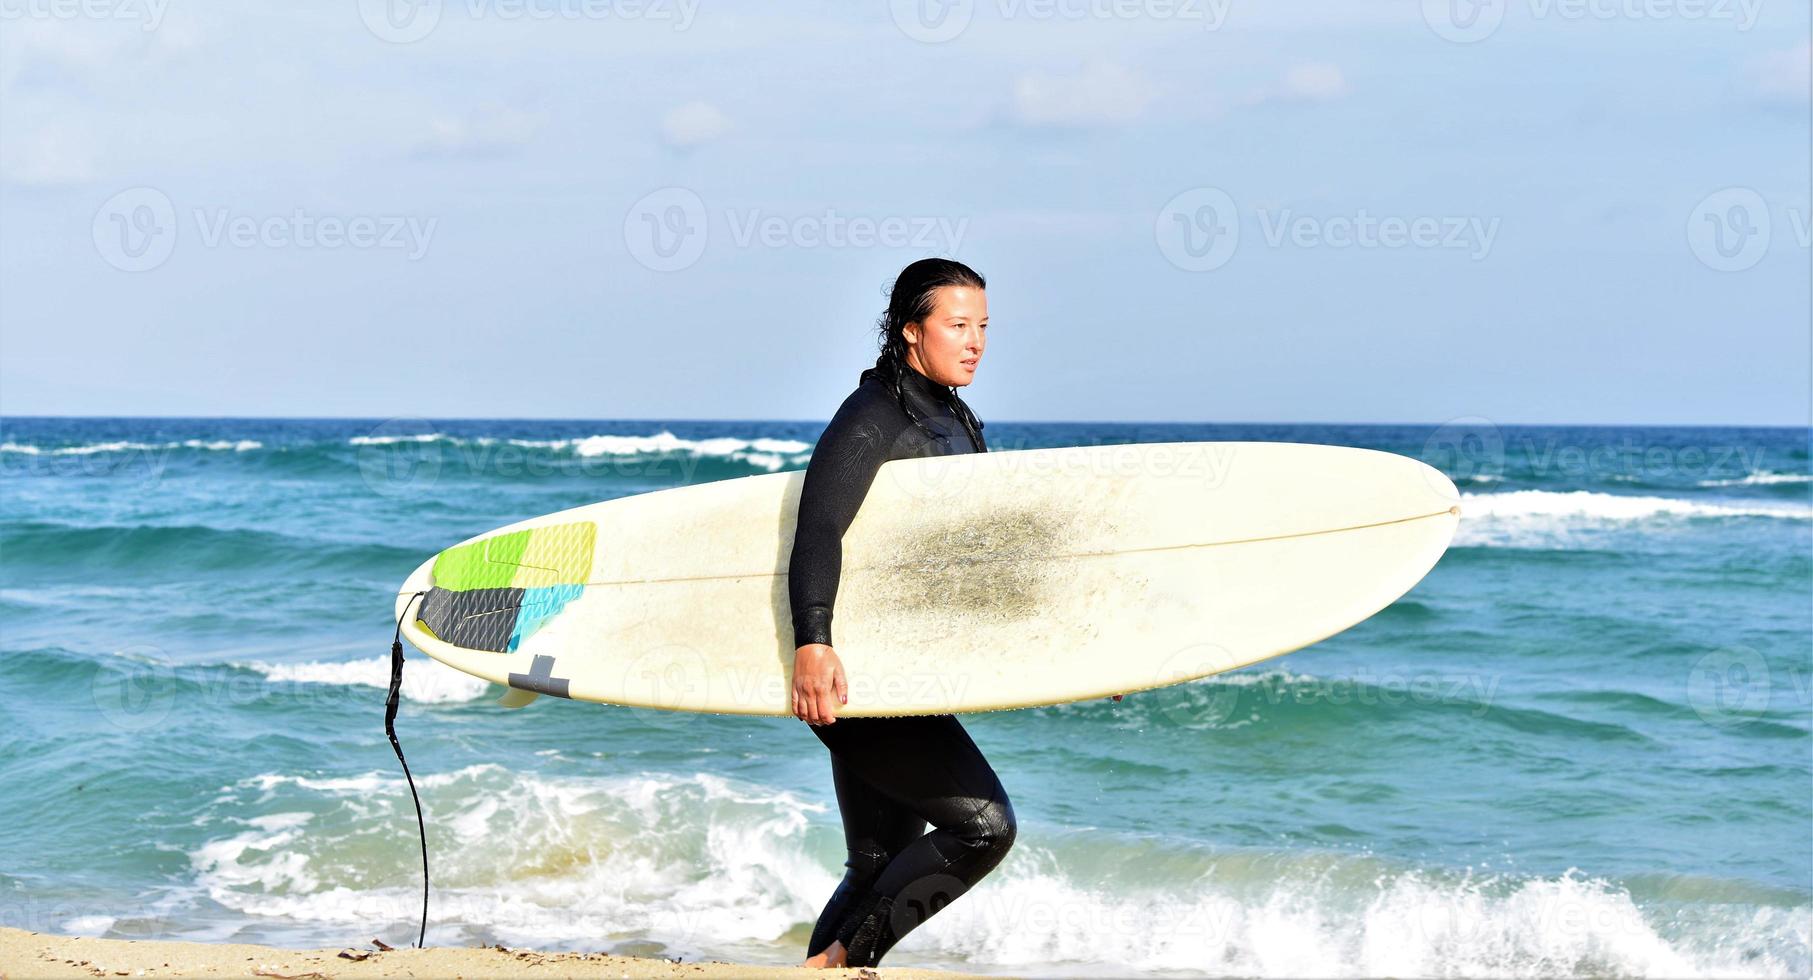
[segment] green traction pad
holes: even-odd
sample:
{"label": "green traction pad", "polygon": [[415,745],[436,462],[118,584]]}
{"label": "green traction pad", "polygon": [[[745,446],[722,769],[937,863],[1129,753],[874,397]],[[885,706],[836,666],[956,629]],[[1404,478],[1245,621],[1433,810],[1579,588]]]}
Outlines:
{"label": "green traction pad", "polygon": [[438,638],[460,648],[511,653],[583,592],[593,564],[596,525],[591,522],[576,522],[507,533],[451,548],[436,557],[432,571],[432,588],[424,598],[417,618]]}

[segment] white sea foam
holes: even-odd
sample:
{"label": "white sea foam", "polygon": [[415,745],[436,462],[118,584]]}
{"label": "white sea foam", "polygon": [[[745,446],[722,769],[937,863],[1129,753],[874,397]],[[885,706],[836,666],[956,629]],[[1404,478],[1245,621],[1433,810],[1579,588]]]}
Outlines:
{"label": "white sea foam", "polygon": [[775,453],[756,453],[738,454],[740,458],[754,466],[759,466],[774,471],[778,470],[787,462]]}
{"label": "white sea foam", "polygon": [[1813,483],[1813,474],[1803,473],[1753,472],[1739,478],[1704,480],[1698,484],[1704,487],[1798,484]]}
{"label": "white sea foam", "polygon": [[1641,529],[1646,523],[1665,522],[1679,525],[1706,519],[1765,519],[1800,521],[1813,520],[1813,507],[1802,504],[1733,500],[1695,500],[1658,496],[1619,495],[1589,491],[1560,492],[1533,490],[1521,490],[1498,493],[1463,494],[1461,504],[1462,520],[1454,541],[1455,545],[1564,548],[1596,540],[1606,534]]}
{"label": "white sea foam", "polygon": [[1010,863],[1009,867],[905,940],[900,952],[927,950],[950,962],[979,961],[1033,975],[1054,973],[1112,975],[1120,963],[1139,972],[1183,970],[1235,976],[1551,976],[1588,974],[1688,976],[1707,974],[1780,975],[1793,965],[1782,961],[1743,962],[1714,948],[1695,950],[1693,941],[1670,941],[1621,888],[1573,873],[1549,879],[1438,880],[1413,872],[1383,874],[1368,881],[1344,881],[1310,871],[1265,882],[1227,879],[1212,868],[1192,885],[1113,892],[1084,885],[1055,870]]}
{"label": "white sea foam", "polygon": [[192,439],[181,442],[182,447],[218,451],[227,451],[244,452],[262,448],[262,442],[247,439],[235,440],[208,440]]}
{"label": "white sea foam", "polygon": [[455,437],[439,433],[372,436],[355,436],[348,439],[348,444],[357,446],[378,445],[389,445],[405,443],[426,443],[447,440],[452,441]]}
{"label": "white sea foam", "polygon": [[[482,765],[417,779],[443,845],[438,851],[433,927],[446,943],[451,932],[547,946],[595,944],[601,936],[642,935],[691,951],[767,942],[813,916],[836,880],[826,862],[809,860],[803,845],[810,815],[826,808],[790,793],[703,774],[686,777],[650,773],[596,778],[554,778]],[[335,780],[269,772],[229,787],[228,798],[240,804],[288,805],[301,798],[334,813],[334,804],[383,802],[385,809],[358,821],[318,819],[304,838],[293,828],[254,828],[205,844],[189,855],[197,883],[213,900],[242,913],[328,924],[407,922],[420,898],[407,861],[408,841],[398,838],[393,849],[375,853],[368,844],[373,828],[395,824],[410,806],[402,778],[373,774]],[[381,868],[354,867],[351,856],[377,853],[397,859]]]}
{"label": "white sea foam", "polygon": [[572,452],[581,457],[675,454],[683,453],[701,457],[740,457],[752,454],[783,455],[804,453],[810,450],[810,444],[798,441],[767,438],[745,439],[730,437],[720,437],[697,440],[684,439],[667,430],[651,436],[608,435],[604,434],[572,439],[542,440],[510,440],[515,445]]}
{"label": "white sea foam", "polygon": [[[695,440],[683,438],[664,430],[652,435],[600,434],[576,438],[542,439],[511,438],[505,441],[511,446],[571,454],[582,458],[686,455],[693,458],[722,458],[746,462],[754,466],[774,471],[807,458],[812,447],[809,443],[791,439],[718,437]],[[462,438],[442,433],[414,435],[378,436],[358,436],[348,440],[350,444],[362,446],[413,443],[445,442],[456,445],[491,445],[499,441],[494,437]]]}
{"label": "white sea foam", "polygon": [[[1219,853],[1187,848],[1164,860],[1164,874],[1087,856],[1115,840],[1076,831],[1049,833],[1023,823],[1016,847],[997,871],[902,942],[888,963],[1069,976],[1189,971],[1210,975],[1297,976],[1806,975],[1813,909],[1743,906],[1647,909],[1617,884],[1574,871],[1551,877],[1485,876],[1394,868],[1376,859],[1343,855]],[[643,773],[590,777],[514,771],[490,763],[418,779],[438,843],[432,930],[442,945],[491,940],[549,948],[599,948],[603,938],[659,943],[670,954],[788,963],[842,871],[834,811],[792,792],[711,775]],[[407,790],[401,777],[375,773],[335,778],[269,772],[223,788],[222,808],[271,811],[189,854],[196,885],[230,910],[335,929],[412,923],[420,898]]]}
{"label": "white sea foam", "polygon": [[263,448],[263,444],[255,440],[212,440],[190,439],[177,442],[169,442],[156,444],[126,441],[112,441],[47,449],[33,445],[10,442],[0,443],[0,452],[9,452],[28,455],[90,455],[102,453],[137,452],[182,448],[216,451],[228,451],[243,452]]}
{"label": "white sea foam", "polygon": [[1532,490],[1519,490],[1493,494],[1465,494],[1461,503],[1463,520],[1475,518],[1517,519],[1558,517],[1602,521],[1634,521],[1660,517],[1694,518],[1705,517],[1760,517],[1803,520],[1813,519],[1813,507],[1741,501],[1696,501],[1670,497],[1618,495],[1588,491],[1559,492]]}
{"label": "white sea foam", "polygon": [[510,440],[515,445],[570,453],[583,458],[685,455],[692,458],[718,458],[743,462],[773,472],[809,458],[810,444],[794,440],[767,438],[748,439],[725,437],[691,440],[680,438],[667,430],[651,436],[597,435],[574,439],[540,440]]}
{"label": "white sea foam", "polygon": [[[293,683],[367,686],[388,689],[391,667],[388,656],[352,661],[314,661],[298,663],[247,662],[233,665],[257,671],[274,683]],[[418,659],[407,666],[403,674],[402,697],[413,701],[433,703],[465,702],[483,697],[489,688],[488,682],[435,661]]]}
{"label": "white sea foam", "polygon": [[101,937],[110,930],[116,921],[116,917],[104,915],[87,915],[68,919],[59,926],[59,932],[66,935],[93,937]]}

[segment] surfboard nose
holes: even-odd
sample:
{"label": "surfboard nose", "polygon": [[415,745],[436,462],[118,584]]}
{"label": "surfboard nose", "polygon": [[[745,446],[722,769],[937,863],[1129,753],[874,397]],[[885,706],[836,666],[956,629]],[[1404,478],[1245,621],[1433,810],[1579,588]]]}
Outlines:
{"label": "surfboard nose", "polygon": [[393,613],[396,618],[403,618],[409,605],[415,598],[416,592],[426,592],[432,587],[433,581],[432,571],[437,558],[431,557],[418,566],[405,580],[399,589]]}

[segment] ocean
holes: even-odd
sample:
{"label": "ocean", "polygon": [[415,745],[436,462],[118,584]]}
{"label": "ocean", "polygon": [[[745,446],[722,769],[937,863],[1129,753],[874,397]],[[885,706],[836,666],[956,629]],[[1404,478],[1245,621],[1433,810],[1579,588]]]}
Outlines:
{"label": "ocean", "polygon": [[[1443,425],[988,423],[991,448],[1192,440],[1272,440],[1363,446],[1422,458],[1446,470],[1465,494],[1456,542],[1423,583],[1374,618],[1310,648],[1229,674],[1111,700],[963,717],[1012,797],[1021,830],[997,872],[896,947],[886,963],[1038,976],[1556,976],[1807,976],[1813,969],[1813,433],[1804,428],[1501,426],[1466,418]],[[625,494],[803,467],[822,422],[8,418],[0,421],[0,912],[0,924],[56,933],[329,947],[415,940],[421,893],[414,810],[382,726],[394,590],[419,562],[449,544],[515,520]],[[492,944],[793,964],[841,871],[842,843],[824,748],[798,720],[678,714],[547,699],[515,712],[491,703],[500,691],[410,651],[398,730],[423,794],[433,870],[430,945]]]}

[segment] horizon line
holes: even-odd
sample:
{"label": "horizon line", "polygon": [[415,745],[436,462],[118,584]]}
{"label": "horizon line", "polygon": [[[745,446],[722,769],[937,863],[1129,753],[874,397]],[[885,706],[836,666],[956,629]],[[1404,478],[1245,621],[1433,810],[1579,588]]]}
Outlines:
{"label": "horizon line", "polygon": [[[830,419],[794,419],[774,417],[727,418],[721,417],[601,417],[511,416],[324,415],[320,416],[286,415],[40,415],[0,413],[0,421],[13,420],[117,419],[126,420],[309,421],[384,421],[402,419],[419,419],[430,422],[688,422],[772,422],[825,425]],[[1464,418],[1482,418],[1491,425],[1505,427],[1529,427],[1552,426],[1606,428],[1714,428],[1813,429],[1813,411],[1807,422],[1777,423],[1696,422],[1692,423],[1651,422],[1506,422],[1482,416],[1466,416],[1433,422],[1412,422],[1301,420],[1296,421],[1274,420],[1046,419],[995,419],[996,424],[1039,425],[1286,425],[1440,427]]]}

